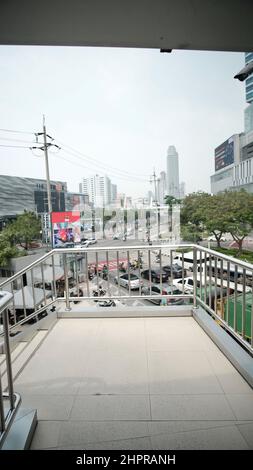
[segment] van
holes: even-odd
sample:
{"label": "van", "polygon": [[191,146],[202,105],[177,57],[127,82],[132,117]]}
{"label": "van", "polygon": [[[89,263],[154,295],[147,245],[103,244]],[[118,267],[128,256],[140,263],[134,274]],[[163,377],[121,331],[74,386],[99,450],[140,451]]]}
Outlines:
{"label": "van", "polygon": [[[173,259],[173,262],[178,264],[179,266],[184,267],[184,269],[191,271],[193,271],[194,254],[193,250],[189,252],[183,253],[176,253],[176,255]],[[197,265],[197,271],[202,259],[202,263],[204,263],[205,257],[204,253],[197,251],[196,255]],[[208,262],[210,258],[209,254],[206,254],[206,259]]]}

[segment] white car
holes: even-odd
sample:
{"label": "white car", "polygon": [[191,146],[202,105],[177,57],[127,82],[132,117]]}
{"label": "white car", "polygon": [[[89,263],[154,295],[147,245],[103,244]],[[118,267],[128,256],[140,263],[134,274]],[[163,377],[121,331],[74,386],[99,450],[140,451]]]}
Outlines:
{"label": "white car", "polygon": [[187,293],[193,292],[193,278],[189,277],[185,277],[184,279],[182,278],[173,280],[173,285],[182,292],[183,292],[183,285],[184,287],[184,292]]}
{"label": "white car", "polygon": [[[214,235],[211,236],[207,238],[209,239],[206,240],[211,241],[217,242],[216,241],[216,239]],[[226,242],[227,240],[226,238],[222,236],[220,239],[221,242]]]}
{"label": "white car", "polygon": [[93,244],[97,243],[97,240],[95,239],[91,239],[93,238],[86,240],[82,245],[83,248],[85,248]]}

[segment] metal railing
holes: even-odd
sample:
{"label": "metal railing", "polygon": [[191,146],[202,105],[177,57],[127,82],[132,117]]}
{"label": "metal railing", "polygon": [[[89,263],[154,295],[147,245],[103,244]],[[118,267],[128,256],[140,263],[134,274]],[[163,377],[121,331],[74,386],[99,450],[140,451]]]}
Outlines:
{"label": "metal railing", "polygon": [[[11,331],[24,324],[35,321],[48,314],[54,305],[64,303],[66,310],[72,311],[74,302],[90,308],[97,305],[95,301],[108,306],[110,301],[118,301],[118,305],[122,306],[130,300],[140,299],[158,304],[172,306],[175,310],[178,305],[192,304],[195,308],[201,306],[248,350],[252,353],[253,343],[253,306],[252,289],[253,269],[252,265],[198,245],[187,244],[181,245],[172,245],[160,244],[153,245],[97,247],[81,248],[55,249],[19,272],[1,284],[0,289],[10,290],[14,295],[8,313]],[[164,276],[164,267],[166,267],[166,276]]]}
{"label": "metal railing", "polygon": [[194,250],[198,257],[196,255],[195,264],[193,269],[194,277],[194,292],[195,305],[200,305],[230,334],[245,348],[253,355],[253,265],[206,248],[199,246],[195,246]]}
{"label": "metal railing", "polygon": [[9,324],[7,310],[7,306],[12,296],[7,292],[3,293],[2,291],[0,302],[0,313],[2,314],[3,322],[3,326],[4,348],[6,367],[7,379],[7,385],[6,390],[7,391],[3,390],[2,379],[2,374],[0,369],[0,450],[2,446],[21,402],[21,398],[19,394],[14,393],[13,382],[12,369],[12,365],[10,347],[9,328]]}
{"label": "metal railing", "polygon": [[131,300],[140,299],[158,304],[157,311],[165,305],[172,306],[175,313],[178,305],[190,305],[195,309],[202,306],[214,320],[240,343],[243,348],[253,356],[253,265],[244,262],[198,245],[169,245],[161,244],[155,245],[80,248],[56,249],[45,255],[7,280],[0,284],[0,299],[4,291],[9,291],[9,303],[2,308],[0,303],[0,341],[4,347],[8,385],[5,392],[0,375],[0,449],[12,422],[21,400],[20,396],[13,391],[12,366],[10,348],[10,337],[18,333],[18,329],[49,314],[51,309],[64,303],[66,311],[74,311],[73,303],[81,303],[82,308],[88,305],[91,310],[94,305],[115,305],[116,300],[122,306]]}

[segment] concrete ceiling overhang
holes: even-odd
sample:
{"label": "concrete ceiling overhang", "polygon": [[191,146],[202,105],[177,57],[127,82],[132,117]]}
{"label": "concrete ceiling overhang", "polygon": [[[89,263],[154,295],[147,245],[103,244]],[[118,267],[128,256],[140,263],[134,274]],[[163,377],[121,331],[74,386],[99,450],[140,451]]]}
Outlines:
{"label": "concrete ceiling overhang", "polygon": [[79,46],[101,46],[147,48],[240,51],[253,51],[253,0],[67,0],[45,0],[41,2],[34,0],[0,0],[0,44],[19,45],[56,45]]}

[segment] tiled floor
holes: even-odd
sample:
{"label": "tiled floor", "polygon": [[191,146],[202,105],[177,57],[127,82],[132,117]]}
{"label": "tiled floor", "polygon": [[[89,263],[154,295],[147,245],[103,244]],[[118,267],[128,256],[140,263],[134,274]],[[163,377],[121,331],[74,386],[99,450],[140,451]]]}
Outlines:
{"label": "tiled floor", "polygon": [[21,393],[24,407],[37,408],[39,421],[32,444],[32,449],[172,449],[253,449],[253,391],[231,364],[218,349],[192,317],[165,318],[60,319],[16,381],[15,389]]}

